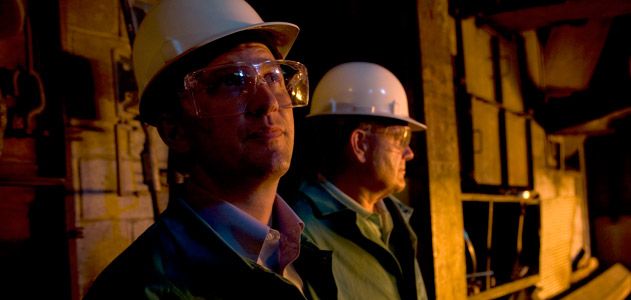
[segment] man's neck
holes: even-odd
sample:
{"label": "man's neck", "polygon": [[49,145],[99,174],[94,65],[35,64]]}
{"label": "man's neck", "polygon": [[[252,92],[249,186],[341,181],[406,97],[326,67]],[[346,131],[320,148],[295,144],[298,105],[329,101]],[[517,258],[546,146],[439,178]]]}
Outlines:
{"label": "man's neck", "polygon": [[199,209],[211,204],[215,201],[221,200],[229,202],[258,220],[264,224],[268,224],[270,220],[280,178],[249,179],[241,178],[234,184],[220,183],[210,177],[206,176],[202,173],[194,172],[189,180],[187,188],[187,201],[193,206]]}
{"label": "man's neck", "polygon": [[369,212],[374,212],[374,208],[377,203],[388,195],[388,193],[375,191],[364,185],[360,179],[361,176],[346,174],[348,175],[336,176],[329,179],[335,186],[355,201]]}

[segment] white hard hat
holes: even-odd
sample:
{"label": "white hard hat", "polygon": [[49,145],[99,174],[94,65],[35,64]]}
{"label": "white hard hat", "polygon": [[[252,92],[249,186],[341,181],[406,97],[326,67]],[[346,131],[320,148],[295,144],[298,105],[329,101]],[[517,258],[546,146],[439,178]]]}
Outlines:
{"label": "white hard hat", "polygon": [[134,70],[138,86],[142,112],[145,93],[158,76],[170,66],[184,56],[203,46],[220,39],[237,33],[254,31],[263,32],[270,36],[271,50],[284,58],[296,39],[299,31],[299,27],[291,23],[279,22],[264,22],[255,10],[245,0],[161,0],[144,18],[140,26],[135,39],[133,50]]}
{"label": "white hard hat", "polygon": [[365,62],[349,62],[337,66],[329,70],[321,79],[315,89],[308,117],[335,115],[350,115],[391,118],[407,122],[413,131],[417,131],[426,129],[425,125],[409,117],[407,97],[404,88],[395,75],[385,68],[377,64]]}

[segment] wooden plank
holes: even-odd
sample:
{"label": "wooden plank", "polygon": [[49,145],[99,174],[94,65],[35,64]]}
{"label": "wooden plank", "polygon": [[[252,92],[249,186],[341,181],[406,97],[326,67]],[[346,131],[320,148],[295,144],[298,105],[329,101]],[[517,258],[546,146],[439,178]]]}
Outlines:
{"label": "wooden plank", "polygon": [[429,191],[434,267],[435,298],[447,300],[467,298],[465,254],[463,232],[462,204],[460,194],[460,175],[458,137],[453,80],[453,58],[454,24],[448,13],[448,0],[439,1],[417,1],[418,5],[422,68],[422,77],[425,120],[428,127],[426,132]]}
{"label": "wooden plank", "polygon": [[599,265],[598,259],[594,257],[590,257],[586,266],[575,271],[571,274],[570,281],[572,284],[584,279],[597,269]]}
{"label": "wooden plank", "polygon": [[462,193],[462,201],[468,201],[489,202],[493,202],[524,203],[530,205],[536,205],[541,202],[537,199],[525,198],[521,196],[515,195],[498,195],[488,194],[466,193]]}
{"label": "wooden plank", "polygon": [[631,1],[625,0],[601,0],[597,1],[589,0],[577,0],[573,1],[565,1],[559,4],[539,6],[523,9],[513,11],[509,11],[481,17],[498,27],[508,31],[522,31],[539,28],[566,20],[576,20],[592,18],[601,18],[612,17],[627,14],[631,12]]}
{"label": "wooden plank", "polygon": [[491,289],[469,297],[468,300],[474,300],[495,299],[509,294],[515,292],[519,291],[534,285],[539,281],[539,275],[534,275],[528,277],[505,284],[495,287]]}
{"label": "wooden plank", "polygon": [[603,300],[621,300],[626,298],[631,292],[631,274],[622,264],[617,263],[588,283],[571,293],[567,296],[562,298],[562,300],[602,299]]}

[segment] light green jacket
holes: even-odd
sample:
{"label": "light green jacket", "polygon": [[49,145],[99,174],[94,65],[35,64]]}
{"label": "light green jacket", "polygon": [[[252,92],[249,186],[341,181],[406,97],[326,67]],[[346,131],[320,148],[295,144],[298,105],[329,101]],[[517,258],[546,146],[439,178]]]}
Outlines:
{"label": "light green jacket", "polygon": [[369,234],[364,222],[358,222],[358,214],[340,202],[319,184],[306,182],[301,185],[300,191],[291,202],[296,212],[305,223],[304,234],[322,250],[333,250],[332,267],[337,290],[338,299],[428,299],[416,257],[416,236],[408,223],[413,210],[393,197],[385,198],[384,202],[392,218],[394,227],[387,246],[382,240]]}

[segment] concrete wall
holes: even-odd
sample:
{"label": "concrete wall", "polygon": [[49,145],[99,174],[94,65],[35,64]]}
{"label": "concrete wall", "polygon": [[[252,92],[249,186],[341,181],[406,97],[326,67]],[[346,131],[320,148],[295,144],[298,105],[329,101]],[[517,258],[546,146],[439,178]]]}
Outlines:
{"label": "concrete wall", "polygon": [[[65,51],[88,60],[90,64],[94,81],[94,98],[83,101],[94,101],[96,113],[95,119],[71,119],[67,130],[71,184],[73,191],[68,209],[75,212],[74,225],[82,230],[82,236],[71,246],[77,268],[73,284],[81,296],[101,270],[147,228],[153,221],[152,201],[147,187],[143,182],[141,159],[145,135],[139,122],[133,120],[135,111],[125,109],[116,95],[116,63],[120,58],[129,59],[131,52],[122,14],[118,0],[85,1],[81,0],[61,0],[60,5],[62,46]],[[162,204],[166,200],[164,191],[161,195]]]}

